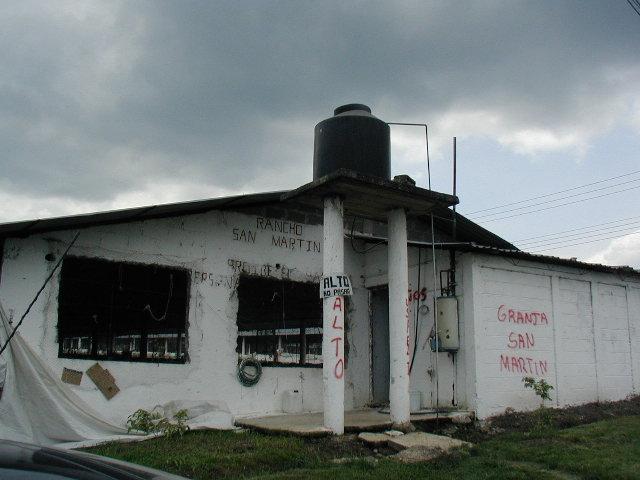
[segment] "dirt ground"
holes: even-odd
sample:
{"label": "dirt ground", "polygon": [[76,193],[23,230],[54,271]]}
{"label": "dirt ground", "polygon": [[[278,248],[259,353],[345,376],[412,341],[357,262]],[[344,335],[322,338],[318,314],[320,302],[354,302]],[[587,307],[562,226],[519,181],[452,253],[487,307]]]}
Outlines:
{"label": "dirt ground", "polygon": [[[510,412],[481,421],[477,421],[470,424],[455,424],[446,419],[438,421],[420,422],[412,422],[417,430],[437,434],[449,436],[473,443],[484,442],[497,434],[515,432],[529,431],[547,427],[562,429],[620,416],[635,415],[640,415],[640,395],[620,401],[612,402],[598,402],[562,408],[545,408],[527,412]],[[371,448],[359,441],[356,434],[349,434],[339,437],[330,437],[308,438],[304,441],[322,448],[329,448],[339,456],[353,457],[374,455],[380,457],[395,453],[395,451],[387,447]]]}
{"label": "dirt ground", "polygon": [[249,431],[194,431],[178,437],[163,437],[127,444],[113,443],[91,448],[90,452],[149,466],[196,479],[225,478],[304,479],[333,480],[370,478],[380,480],[399,478],[414,478],[455,480],[461,478],[490,478],[510,480],[573,478],[598,478],[609,480],[624,478],[640,479],[637,460],[640,456],[640,396],[617,402],[596,403],[561,409],[544,408],[531,412],[507,413],[485,421],[462,425],[445,422],[417,424],[418,429],[446,435],[474,443],[474,447],[461,449],[427,462],[407,463],[389,455],[397,453],[387,447],[368,447],[354,435],[305,438],[291,435],[267,434]]}
{"label": "dirt ground", "polygon": [[544,408],[529,412],[510,412],[481,421],[465,425],[456,425],[449,422],[432,422],[415,424],[418,429],[438,434],[442,434],[474,443],[486,440],[499,433],[519,432],[532,430],[543,427],[551,427],[563,429],[620,416],[635,415],[640,415],[640,396],[634,396],[621,401],[609,402],[598,402],[561,408]]}

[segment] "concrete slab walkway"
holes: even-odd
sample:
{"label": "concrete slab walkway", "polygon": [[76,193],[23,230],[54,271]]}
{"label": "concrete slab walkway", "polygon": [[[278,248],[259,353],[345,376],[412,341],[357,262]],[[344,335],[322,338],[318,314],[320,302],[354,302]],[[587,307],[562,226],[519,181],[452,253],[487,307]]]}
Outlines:
{"label": "concrete slab walkway", "polygon": [[[249,418],[235,418],[235,426],[246,428],[267,433],[288,433],[303,436],[323,436],[332,433],[323,426],[323,413],[317,413],[291,414]],[[345,412],[345,432],[355,433],[366,431],[381,431],[388,430],[392,425],[389,414],[381,412],[375,409],[366,409]],[[438,414],[432,411],[426,411],[416,414],[411,414],[411,421],[435,421],[437,418],[451,420],[455,418],[473,418],[473,413],[465,411],[442,412]]]}

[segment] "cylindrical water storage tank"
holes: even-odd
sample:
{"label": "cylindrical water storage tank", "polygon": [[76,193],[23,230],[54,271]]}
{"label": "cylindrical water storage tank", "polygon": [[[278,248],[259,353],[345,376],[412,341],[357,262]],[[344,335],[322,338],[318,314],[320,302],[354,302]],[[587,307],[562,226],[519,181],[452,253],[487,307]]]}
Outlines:
{"label": "cylindrical water storage tank", "polygon": [[313,178],[315,180],[342,168],[390,180],[390,129],[388,124],[372,115],[370,107],[360,104],[348,104],[335,109],[334,116],[318,123],[315,128],[314,149]]}

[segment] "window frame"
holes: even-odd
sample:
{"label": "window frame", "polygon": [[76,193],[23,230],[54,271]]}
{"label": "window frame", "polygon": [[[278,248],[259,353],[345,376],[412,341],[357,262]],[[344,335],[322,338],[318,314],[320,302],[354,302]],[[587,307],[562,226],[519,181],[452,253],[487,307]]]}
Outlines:
{"label": "window frame", "polygon": [[[322,368],[322,333],[323,329],[322,304],[319,294],[319,284],[312,282],[297,281],[286,278],[263,277],[241,274],[239,279],[237,291],[238,295],[238,310],[236,316],[237,335],[236,340],[236,352],[239,358],[244,358],[255,355],[263,366],[285,368]],[[274,284],[269,288],[290,286],[292,288],[308,288],[310,296],[313,295],[318,300],[318,315],[313,320],[318,324],[314,325],[297,326],[288,328],[284,325],[277,325],[278,319],[265,322],[261,321],[263,328],[242,328],[240,318],[245,307],[241,302],[247,302],[243,292],[243,282],[261,282]],[[298,356],[298,361],[292,362],[284,362],[278,358],[278,352],[289,335],[298,338],[292,342],[298,346],[298,352],[293,354]],[[271,339],[273,351],[268,353],[247,352],[246,343],[246,338],[255,339],[261,337],[266,337]],[[319,342],[313,342],[318,345],[320,353],[311,354],[315,357],[316,362],[309,362],[307,357],[310,353],[307,339],[311,336],[319,336]],[[301,357],[300,352],[303,347],[306,352]],[[281,305],[282,310],[287,310],[286,306]],[[265,357],[271,356],[271,359],[265,359]],[[299,332],[290,332],[295,329]]]}
{"label": "window frame", "polygon": [[[62,264],[59,277],[56,335],[58,346],[58,358],[99,361],[119,361],[133,363],[155,363],[184,364],[189,362],[189,345],[188,338],[191,291],[191,271],[185,267],[106,259],[98,257],[78,256],[66,256]],[[105,270],[116,269],[121,272],[124,267],[131,269],[138,275],[148,274],[145,270],[162,270],[170,274],[171,288],[173,293],[173,275],[177,274],[181,276],[181,291],[176,296],[184,302],[184,306],[180,305],[172,315],[181,315],[182,319],[178,327],[168,325],[163,328],[149,328],[147,314],[143,314],[144,309],[140,310],[141,324],[137,333],[118,333],[119,328],[127,330],[127,325],[114,325],[114,311],[124,306],[115,301],[115,283],[105,287],[110,295],[108,328],[106,335],[94,332],[86,334],[86,327],[79,325],[73,325],[73,321],[64,317],[70,313],[64,310],[71,308],[63,296],[66,295],[66,282],[87,282],[89,279],[65,278],[65,263],[68,259],[74,262],[87,262],[88,268],[102,268],[95,265],[103,264]],[[175,338],[175,358],[167,358],[167,347],[163,356],[153,356],[150,351],[151,339],[155,340],[164,336],[168,339],[164,345],[168,345],[170,338]],[[130,338],[133,345],[138,344],[138,350],[132,350],[129,356],[114,353],[118,338]],[[83,339],[88,339],[89,344],[88,353],[71,353],[65,350],[65,341],[75,341],[80,346]],[[138,284],[126,290],[120,289],[134,296],[140,294]],[[101,345],[105,345],[105,353],[96,353]],[[77,334],[85,329],[85,335]],[[149,292],[157,295],[162,292]],[[167,303],[167,313],[169,310],[169,303]]]}

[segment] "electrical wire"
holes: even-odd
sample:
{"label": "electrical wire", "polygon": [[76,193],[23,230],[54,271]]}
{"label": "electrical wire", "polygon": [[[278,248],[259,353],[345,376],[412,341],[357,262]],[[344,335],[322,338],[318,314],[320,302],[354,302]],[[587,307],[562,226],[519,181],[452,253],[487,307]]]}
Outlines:
{"label": "electrical wire", "polygon": [[575,243],[571,243],[569,244],[535,250],[529,253],[534,253],[552,250],[556,250],[562,248],[573,246],[581,245],[607,240],[621,238],[629,236],[636,235],[640,234],[640,232],[631,233],[622,235],[615,236],[602,238],[598,239]]}
{"label": "electrical wire", "polygon": [[[556,242],[551,242],[533,246],[525,248],[525,250],[544,248],[548,247],[557,248],[553,246],[561,245],[565,245],[570,242],[582,241],[583,240],[588,239],[593,242],[603,239],[617,238],[638,233],[640,232],[638,228],[636,228],[631,230],[633,231],[620,232],[616,235],[612,236],[610,234],[616,232],[603,233],[593,237],[591,236],[586,236],[578,238],[561,240]],[[602,235],[610,235],[603,238]]]}
{"label": "electrical wire", "polygon": [[[438,317],[436,305],[436,297],[434,293],[433,303],[435,338],[436,351],[435,354],[435,369],[436,391],[436,423],[439,423],[439,383],[438,354],[440,349],[438,327]],[[432,258],[433,264],[433,273],[434,291],[437,284],[437,273],[436,260],[435,243],[434,222],[433,215],[431,215]]]}
{"label": "electrical wire", "polygon": [[[514,240],[514,243],[520,243],[524,241],[553,236],[564,233],[573,232],[577,231],[605,225],[609,225],[622,222],[629,220],[640,219],[640,216],[634,216],[617,220],[595,224],[589,225],[582,227],[565,230],[547,234],[530,237]],[[636,223],[635,221],[630,223]]]}
{"label": "electrical wire", "polygon": [[464,215],[469,216],[486,211],[498,209],[503,207],[525,203],[530,201],[557,195],[561,193],[565,193],[570,191],[574,191],[582,188],[607,182],[613,180],[630,176],[640,174],[640,170],[616,176],[570,188],[547,194],[541,195],[518,201],[504,204],[467,213]]}
{"label": "electrical wire", "polygon": [[[552,203],[570,198],[573,198],[585,195],[615,187],[623,185],[640,181],[640,179],[635,179],[625,182],[623,182],[613,185],[596,189],[590,190],[586,192],[579,193],[557,198],[557,199],[548,200],[541,202],[531,204],[513,208],[504,211],[486,214],[481,216],[473,217],[473,220],[476,220],[506,213],[510,213],[514,211],[519,210],[527,209],[533,207]],[[640,188],[640,184],[636,186],[631,188]],[[609,192],[608,194],[620,193],[618,192]]]}
{"label": "electrical wire", "polygon": [[17,332],[18,328],[19,328],[44,289],[55,273],[70,250],[75,243],[81,232],[77,231],[75,235],[58,261],[30,303],[17,324],[8,337],[4,345],[0,349],[0,355],[4,352]]}
{"label": "electrical wire", "polygon": [[[409,366],[409,376],[411,373],[415,358],[418,345],[418,337],[419,331],[418,327],[419,323],[419,313],[420,307],[419,300],[416,308],[414,324],[414,343],[412,357]],[[418,261],[417,270],[418,274],[416,290],[420,291],[421,277],[421,249],[422,248],[418,247]]]}
{"label": "electrical wire", "polygon": [[[483,220],[484,223],[492,222],[516,217],[540,212],[564,206],[571,205],[579,203],[586,201],[604,197],[610,195],[624,192],[640,188],[640,184],[639,186],[632,187],[614,192],[607,193],[583,199],[581,199],[557,205],[553,205],[528,212],[522,212],[511,215],[491,219]],[[500,212],[503,213],[508,213],[506,212]]]}
{"label": "electrical wire", "polygon": [[[363,249],[357,249],[354,243],[354,238],[355,222],[358,217],[354,214],[351,228],[351,232],[349,236],[352,249],[357,253],[361,254],[365,254],[382,244],[386,243],[386,240],[381,240],[368,247]],[[364,218],[363,221],[364,223]]]}
{"label": "electrical wire", "polygon": [[640,16],[640,2],[639,2],[636,0],[627,0],[627,3],[633,8],[636,13]]}
{"label": "electrical wire", "polygon": [[[532,248],[542,246],[552,245],[556,243],[561,243],[569,241],[573,241],[605,235],[610,235],[614,233],[619,233],[636,230],[640,229],[640,222],[635,222],[636,226],[621,226],[614,228],[608,228],[600,229],[568,235],[559,236],[554,238],[550,238],[542,240],[518,243],[518,247]],[[601,233],[595,233],[599,231]]]}

